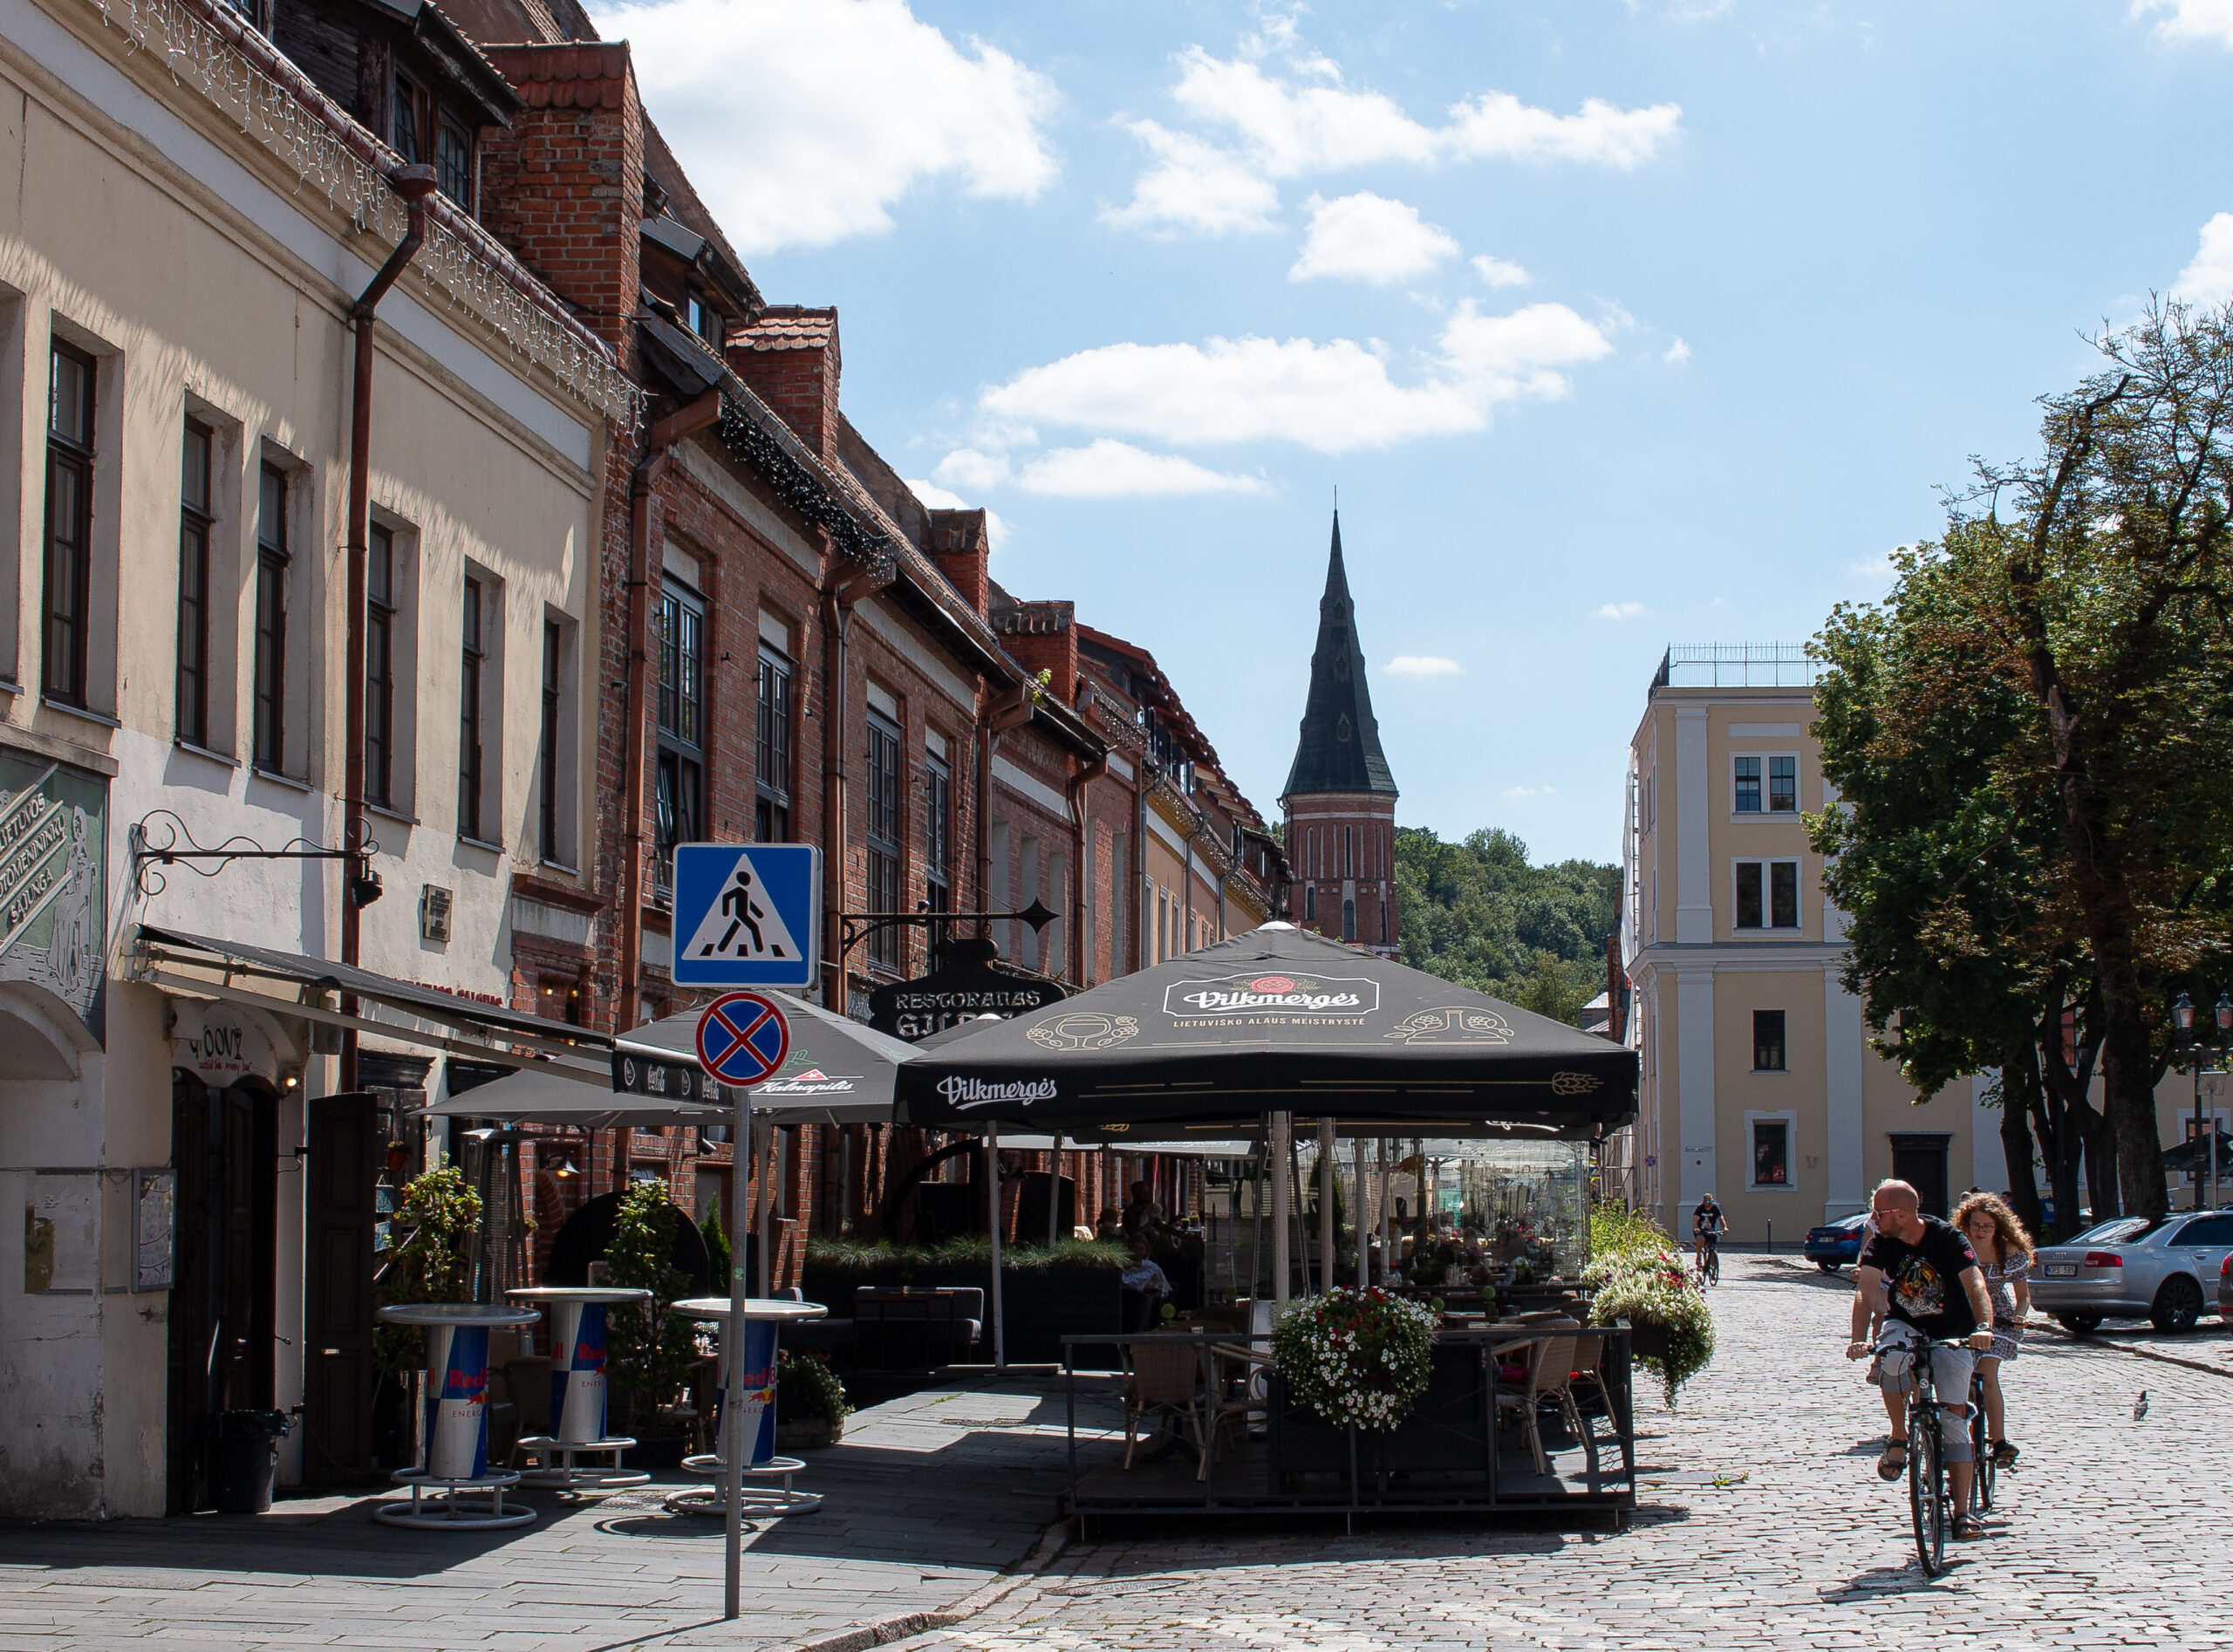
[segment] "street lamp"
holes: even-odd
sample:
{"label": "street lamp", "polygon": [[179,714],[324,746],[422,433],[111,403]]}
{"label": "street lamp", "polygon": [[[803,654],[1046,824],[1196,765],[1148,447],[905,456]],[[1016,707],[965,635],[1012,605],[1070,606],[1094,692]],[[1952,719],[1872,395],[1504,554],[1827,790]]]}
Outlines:
{"label": "street lamp", "polygon": [[2216,1127],[2214,1117],[2205,1118],[2200,1080],[2209,1064],[2209,1055],[2213,1049],[2223,1052],[2233,1030],[2233,995],[2223,991],[2214,1010],[2215,1038],[2197,1043],[2193,1032],[2195,1007],[2188,993],[2182,990],[2170,1007],[2179,1049],[2188,1053],[2194,1085],[2195,1123],[2192,1153],[2208,1153],[2208,1204],[2205,1207],[2204,1173],[2200,1159],[2195,1160],[2195,1209],[2214,1208],[2216,1201]]}

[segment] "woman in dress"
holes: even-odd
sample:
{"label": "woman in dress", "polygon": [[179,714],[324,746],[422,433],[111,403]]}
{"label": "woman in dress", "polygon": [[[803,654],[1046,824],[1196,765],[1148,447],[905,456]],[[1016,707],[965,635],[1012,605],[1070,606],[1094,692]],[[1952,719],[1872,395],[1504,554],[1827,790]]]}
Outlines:
{"label": "woman in dress", "polygon": [[1978,1357],[1976,1369],[1982,1381],[1990,1445],[1995,1467],[2004,1470],[2013,1466],[2020,1453],[2007,1439],[2000,1368],[2017,1358],[2030,1307],[2028,1277],[2033,1257],[2033,1240],[2009,1205],[1995,1194],[1976,1193],[1965,1198],[1956,1212],[1956,1223],[1975,1251],[1993,1308],[1993,1341],[1991,1349]]}

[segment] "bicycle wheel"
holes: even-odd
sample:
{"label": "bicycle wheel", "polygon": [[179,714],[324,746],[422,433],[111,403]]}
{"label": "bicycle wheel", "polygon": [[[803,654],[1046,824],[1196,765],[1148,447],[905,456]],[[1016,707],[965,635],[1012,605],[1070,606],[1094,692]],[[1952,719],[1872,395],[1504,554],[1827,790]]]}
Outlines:
{"label": "bicycle wheel", "polygon": [[1709,1251],[1705,1263],[1708,1283],[1717,1285],[1719,1280],[1719,1262],[1717,1248]]}
{"label": "bicycle wheel", "polygon": [[1943,1571],[1945,1535],[1945,1503],[1935,1413],[1921,1392],[1911,1398],[1908,1430],[1909,1487],[1912,1523],[1920,1564],[1926,1578],[1936,1578]]}
{"label": "bicycle wheel", "polygon": [[1970,1398],[1970,1414],[1969,1420],[1973,1463],[1970,1512],[1976,1516],[1990,1512],[1993,1506],[1997,1471],[1991,1454],[1981,1382],[1973,1379]]}

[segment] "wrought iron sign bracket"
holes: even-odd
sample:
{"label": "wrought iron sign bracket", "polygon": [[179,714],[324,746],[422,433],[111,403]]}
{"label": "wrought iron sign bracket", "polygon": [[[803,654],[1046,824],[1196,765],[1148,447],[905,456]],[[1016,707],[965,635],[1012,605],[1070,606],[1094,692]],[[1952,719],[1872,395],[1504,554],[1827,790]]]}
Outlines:
{"label": "wrought iron sign bracket", "polygon": [[383,891],[380,878],[370,862],[379,845],[368,836],[356,848],[330,848],[297,836],[278,849],[268,849],[244,835],[236,835],[210,848],[200,844],[182,819],[171,810],[155,810],[131,827],[127,835],[133,881],[142,898],[156,896],[167,889],[166,870],[175,865],[209,878],[236,860],[343,861],[354,865],[348,879],[348,898],[359,910],[378,900]]}
{"label": "wrought iron sign bracket", "polygon": [[[839,965],[856,945],[884,930],[903,927],[939,930],[955,924],[1017,920],[1029,925],[1036,935],[1059,916],[1035,897],[1032,903],[1021,911],[1001,912],[959,912],[930,911],[925,905],[909,913],[840,913],[841,938]],[[943,932],[934,935],[934,945],[943,947],[946,938]]]}

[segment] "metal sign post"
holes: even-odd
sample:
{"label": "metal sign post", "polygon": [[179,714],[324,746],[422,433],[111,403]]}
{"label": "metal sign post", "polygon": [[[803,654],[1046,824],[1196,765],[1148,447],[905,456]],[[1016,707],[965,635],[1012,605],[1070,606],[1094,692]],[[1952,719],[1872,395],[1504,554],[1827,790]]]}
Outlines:
{"label": "metal sign post", "polygon": [[[732,1142],[749,1150],[751,1122],[750,1089],[779,1071],[789,1048],[789,1030],[782,1011],[770,999],[753,992],[724,993],[701,1014],[695,1039],[700,1061],[712,1078],[735,1087]],[[743,1426],[743,1362],[749,1287],[732,1237],[728,1316],[722,1331],[725,1369],[721,1435],[725,1533],[724,1618],[731,1621],[740,1616],[742,1475],[747,1445]],[[733,1169],[732,1234],[746,1231],[743,1178]]]}

